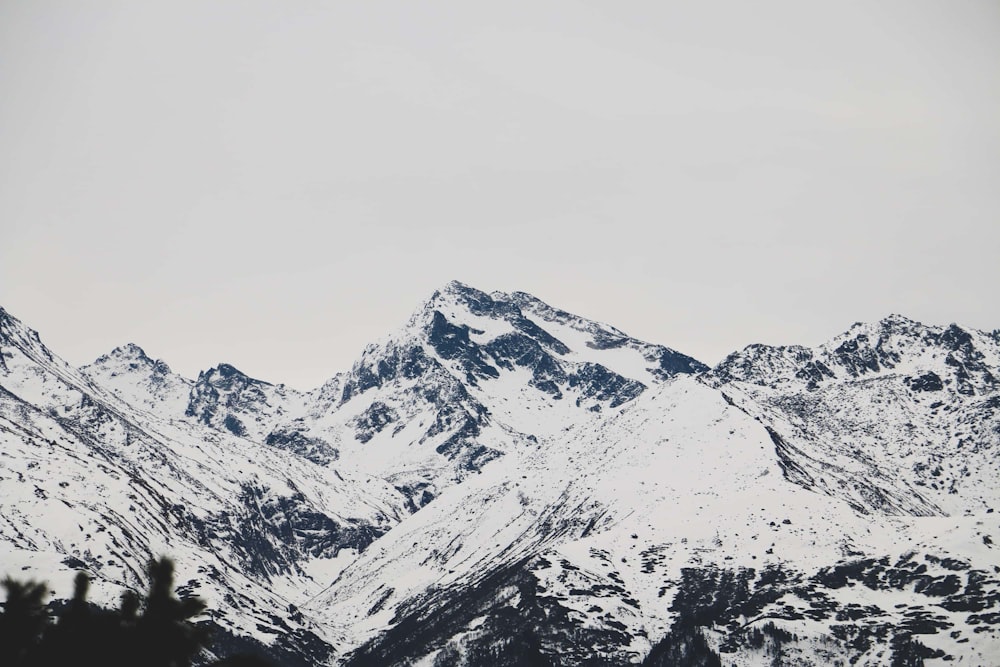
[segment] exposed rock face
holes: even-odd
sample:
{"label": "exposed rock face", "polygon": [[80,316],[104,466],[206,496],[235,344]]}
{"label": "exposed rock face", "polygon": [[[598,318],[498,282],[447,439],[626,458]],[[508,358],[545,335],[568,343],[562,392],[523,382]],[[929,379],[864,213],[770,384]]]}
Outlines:
{"label": "exposed rock face", "polygon": [[202,372],[191,388],[185,415],[197,419],[207,425],[226,430],[237,436],[251,438],[259,441],[273,423],[282,419],[295,403],[301,403],[303,399],[297,392],[249,377],[231,365],[223,363],[214,368]]}
{"label": "exposed rock face", "polygon": [[185,379],[135,345],[118,348],[82,369],[73,369],[48,350],[36,334],[0,308],[0,559],[11,571],[51,580],[83,566],[95,575],[95,598],[112,604],[123,587],[141,588],[145,559],[164,552],[175,557],[184,592],[206,596],[227,643],[259,642],[282,664],[469,665],[772,664],[919,664],[925,659],[992,665],[1000,653],[1000,579],[993,550],[1000,537],[1000,482],[995,462],[1000,436],[1000,332],[926,326],[899,316],[859,325],[817,348],[752,345],[712,369],[670,348],[635,340],[615,328],[566,313],[522,292],[489,294],[452,282],[431,296],[399,330],[365,349],[351,369],[307,393],[249,377],[227,363]]}
{"label": "exposed rock face", "polygon": [[[385,481],[319,466],[300,456],[235,436],[224,424],[217,430],[196,418],[184,419],[189,392],[196,395],[195,383],[172,374],[166,364],[152,360],[136,346],[121,347],[78,372],[46,349],[35,333],[4,312],[0,321],[0,453],[0,559],[8,574],[49,580],[54,586],[73,569],[86,568],[94,577],[94,599],[105,604],[115,604],[123,588],[144,589],[145,562],[166,552],[176,560],[183,590],[206,597],[215,611],[212,622],[237,645],[265,642],[274,657],[288,664],[312,664],[330,653],[330,640],[320,638],[308,616],[287,614],[288,600],[275,586],[296,587],[305,592],[320,587],[308,572],[310,564],[362,550],[406,514],[405,499]],[[232,372],[224,380],[236,386]]]}
{"label": "exposed rock face", "polygon": [[798,460],[810,483],[835,494],[846,485],[858,489],[853,501],[859,509],[906,514],[981,512],[995,504],[1000,488],[994,461],[1000,442],[999,386],[1000,348],[996,335],[964,330],[956,325],[932,328],[897,315],[873,324],[857,324],[827,344],[817,348],[752,346],[729,356],[705,378],[757,417],[768,421],[787,446],[810,454]]}

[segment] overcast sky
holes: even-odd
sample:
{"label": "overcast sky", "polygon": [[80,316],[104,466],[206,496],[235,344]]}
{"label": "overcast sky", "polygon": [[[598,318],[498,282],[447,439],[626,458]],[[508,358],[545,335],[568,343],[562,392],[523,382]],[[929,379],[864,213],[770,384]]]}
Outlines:
{"label": "overcast sky", "polygon": [[563,309],[613,324],[635,336],[673,347],[711,364],[751,342],[818,344],[856,322],[898,312],[928,323],[1000,328],[1000,2],[550,2],[22,1],[0,1],[0,304],[34,328],[59,355],[80,365],[124,342],[135,342],[188,377],[223,360],[264,379],[308,389],[350,365],[365,344],[400,326],[424,298],[452,278],[491,292],[525,290]]}

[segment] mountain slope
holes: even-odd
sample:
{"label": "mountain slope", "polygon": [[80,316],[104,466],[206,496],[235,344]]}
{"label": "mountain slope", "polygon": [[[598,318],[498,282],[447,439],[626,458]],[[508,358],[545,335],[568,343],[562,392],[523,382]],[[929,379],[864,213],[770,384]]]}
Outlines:
{"label": "mountain slope", "polygon": [[676,664],[679,655],[722,656],[724,663],[809,665],[846,659],[854,664],[993,664],[1000,653],[1000,586],[994,546],[1000,535],[996,465],[1000,333],[925,326],[898,316],[852,328],[819,348],[750,346],[712,369],[668,347],[638,341],[610,326],[566,313],[522,292],[488,294],[454,281],[432,295],[401,328],[365,349],[353,367],[307,393],[248,377],[225,362],[188,380],[131,344],[74,370],[45,348],[36,334],[0,309],[0,554],[8,567],[46,578],[84,566],[96,575],[104,601],[141,582],[143,560],[164,551],[176,556],[184,591],[209,598],[215,626],[270,647],[284,664]]}
{"label": "mountain slope", "polygon": [[[316,399],[304,425],[306,434],[334,441],[346,460],[353,461],[365,471],[391,480],[420,506],[443,490],[524,442],[623,405],[662,379],[701,368],[698,362],[666,348],[643,343],[602,325],[577,318],[570,325],[520,309],[522,303],[540,311],[547,306],[524,295],[486,294],[455,281],[430,297],[400,330],[367,349],[349,373],[336,379],[340,402]],[[572,334],[572,348],[551,331]],[[617,345],[597,343],[614,334]],[[333,380],[324,387],[329,394]]]}
{"label": "mountain slope", "polygon": [[996,504],[1000,489],[995,463],[1000,438],[1000,331],[989,334],[956,326],[928,327],[899,316],[892,316],[874,324],[858,324],[819,348],[752,346],[728,356],[706,379],[761,419],[775,422],[778,437],[790,447],[809,452],[809,460],[798,459],[812,483],[823,478],[820,468],[857,469],[874,480],[885,480],[903,492],[895,497],[873,491],[855,500],[860,507],[879,508],[898,513],[948,513],[980,512]]}
{"label": "mountain slope", "polygon": [[287,659],[313,661],[312,651],[329,651],[310,620],[299,615],[294,622],[275,614],[295,604],[311,584],[310,561],[334,557],[343,549],[362,550],[404,515],[403,499],[392,487],[371,478],[358,478],[221,433],[133,409],[49,352],[36,334],[4,311],[0,310],[0,438],[4,455],[0,460],[0,541],[6,567],[47,579],[83,566],[95,576],[97,600],[108,603],[124,588],[142,588],[145,561],[166,552],[178,561],[178,574],[190,577],[185,588],[206,598],[219,615],[212,621],[234,633],[277,645]]}
{"label": "mountain slope", "polygon": [[[662,391],[634,398],[622,410],[581,429],[598,431],[590,445],[603,453],[589,472],[576,467],[582,455],[573,438],[560,429],[539,429],[535,444],[497,462],[401,525],[343,572],[332,588],[315,602],[317,611],[336,602],[339,615],[347,605],[360,640],[372,637],[350,660],[362,664],[393,664],[415,658],[489,664],[510,645],[557,665],[587,661],[574,649],[581,641],[612,664],[637,660],[657,636],[685,618],[675,595],[727,578],[760,587],[767,604],[754,608],[755,615],[784,620],[786,629],[805,637],[797,646],[783,645],[790,664],[814,664],[830,652],[874,663],[912,651],[985,660],[999,650],[995,631],[977,613],[999,605],[991,551],[997,526],[984,523],[986,506],[954,508],[922,493],[928,476],[899,474],[891,430],[871,439],[871,452],[841,454],[821,438],[803,437],[811,413],[779,410],[777,405],[807,401],[810,377],[772,404],[746,386],[790,364],[792,378],[812,359],[799,348],[790,353],[798,367],[768,355],[740,364],[744,378],[721,377],[730,363],[700,378],[701,386],[714,389],[714,412],[689,430],[671,433],[681,452],[673,462],[660,459],[653,443],[668,439],[639,419],[618,430],[604,430],[634,410],[640,415],[705,415],[705,410],[682,401],[662,403]],[[710,432],[728,410],[740,414],[763,456],[750,462],[738,460],[740,429],[731,429],[697,451],[683,448],[684,440]],[[653,487],[665,497],[709,496],[721,488],[726,507],[668,507],[628,492],[645,479],[638,471],[656,470]],[[754,617],[726,607],[741,633],[706,625],[713,646],[745,661],[757,650],[741,632]],[[874,365],[854,330],[836,340],[841,377],[850,384]],[[837,604],[859,607],[832,572],[865,572],[864,583],[879,602],[842,615]],[[613,461],[634,442],[640,443],[630,474],[609,482],[593,472],[614,470]],[[639,553],[650,554],[639,566],[618,563],[635,555],[623,549],[642,528],[660,536]],[[626,532],[614,529],[614,508],[621,495],[630,511],[653,519]],[[732,469],[757,472],[776,486],[739,495],[743,484],[723,474]],[[998,496],[984,466],[965,498],[994,503]],[[896,369],[922,366],[911,356],[918,347],[881,343]],[[993,356],[973,350],[967,358],[982,363],[977,391],[989,391]],[[634,582],[635,570],[662,576],[656,600]],[[975,412],[974,394],[957,390],[959,405],[974,411],[972,420],[991,429],[990,413]],[[887,400],[877,383],[863,377],[861,389],[876,406]],[[844,413],[844,387],[837,387],[819,401]],[[916,634],[955,634],[939,648],[928,648]],[[853,429],[875,431],[884,425],[884,413],[877,412]],[[701,451],[712,451],[710,467],[690,467]],[[797,539],[755,544],[768,533]],[[692,521],[681,528],[673,523],[671,509]],[[964,578],[934,563],[959,563]],[[939,428],[931,412],[918,416],[928,428]],[[913,384],[913,380],[893,374],[887,381]],[[711,531],[712,539],[694,540],[700,531]],[[964,378],[962,367],[940,354]],[[929,626],[913,618],[936,618]],[[727,538],[739,546],[727,551]]]}
{"label": "mountain slope", "polygon": [[[847,501],[812,492],[788,480],[768,429],[695,379],[678,378],[635,402],[594,429],[575,430],[490,465],[482,475],[444,493],[436,502],[402,523],[342,572],[335,584],[309,606],[319,614],[334,609],[365,642],[348,664],[402,664],[417,659],[493,664],[504,651],[533,651],[540,664],[621,664],[640,661],[682,616],[685,595],[725,596],[726,577],[760,593],[752,605],[738,593],[722,609],[711,609],[705,626],[716,649],[727,648],[738,665],[753,657],[745,636],[760,619],[784,621],[781,627],[802,639],[784,650],[799,657],[785,664],[816,664],[825,649],[842,656],[863,655],[850,639],[883,633],[912,616],[931,614],[941,630],[976,636],[978,643],[963,655],[981,657],[1000,649],[995,632],[973,634],[979,624],[967,611],[997,610],[1000,600],[992,552],[984,540],[997,540],[1000,525],[982,526],[982,520],[899,517],[860,513]],[[870,594],[855,595],[829,573],[856,569],[875,577]],[[843,617],[836,609],[870,599],[874,604]],[[960,578],[934,562],[962,562]],[[926,562],[922,571],[903,571],[913,558]],[[938,607],[945,589],[951,597],[945,610]],[[923,576],[923,588],[911,588]]]}
{"label": "mountain slope", "polygon": [[304,393],[250,378],[226,363],[201,373],[195,382],[174,376],[162,362],[151,362],[135,345],[105,356],[83,370],[92,380],[115,388],[117,395],[137,408],[157,407],[160,414],[191,419],[217,430],[309,457],[314,462],[358,470],[387,480],[407,496],[414,510],[426,504],[445,488],[466,478],[516,445],[621,406],[653,386],[676,375],[704,370],[704,365],[674,350],[632,339],[612,327],[569,315],[525,294],[488,294],[454,281],[432,295],[399,330],[367,348],[349,372],[335,376],[318,389]]}

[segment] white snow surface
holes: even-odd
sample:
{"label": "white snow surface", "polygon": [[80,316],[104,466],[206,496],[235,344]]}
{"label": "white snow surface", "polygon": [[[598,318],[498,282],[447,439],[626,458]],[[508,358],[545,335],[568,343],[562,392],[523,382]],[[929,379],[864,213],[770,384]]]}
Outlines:
{"label": "white snow surface", "polygon": [[[994,572],[1000,522],[992,511],[1000,502],[996,455],[1000,431],[1000,334],[952,327],[928,327],[896,315],[874,324],[858,324],[819,348],[750,346],[706,373],[669,348],[632,339],[617,329],[560,311],[524,293],[488,295],[454,282],[432,295],[401,328],[366,349],[352,368],[307,393],[247,377],[226,363],[188,380],[129,344],[80,369],[73,369],[47,349],[34,332],[0,309],[0,563],[9,574],[45,579],[67,594],[73,569],[83,566],[95,576],[94,599],[112,605],[123,588],[142,588],[146,559],[165,552],[177,561],[178,581],[207,600],[222,626],[267,644],[277,641],[269,614],[283,616],[291,604],[305,613],[294,625],[331,644],[335,663],[384,633],[414,604],[439,605],[507,567],[526,571],[580,628],[625,628],[627,661],[639,662],[677,618],[669,605],[686,568],[783,568],[807,577],[838,564],[878,558],[906,564],[924,558],[934,576],[947,577],[949,558],[973,571]],[[956,630],[919,637],[964,664],[1000,664],[1000,635],[965,612],[943,610],[921,592],[851,585],[827,591],[834,604],[879,608],[878,618],[903,624],[909,611],[931,609]],[[829,636],[829,622],[806,617],[775,622],[802,639],[786,649],[785,665],[826,663],[846,648]],[[448,645],[461,648],[485,627],[483,617],[471,619]],[[768,664],[765,652],[742,649],[724,658],[736,665]],[[812,604],[790,593],[768,608],[771,617]],[[857,664],[888,664],[889,653],[877,644]],[[436,644],[411,659],[427,665],[446,647]],[[708,643],[722,647],[725,630],[708,629]]]}

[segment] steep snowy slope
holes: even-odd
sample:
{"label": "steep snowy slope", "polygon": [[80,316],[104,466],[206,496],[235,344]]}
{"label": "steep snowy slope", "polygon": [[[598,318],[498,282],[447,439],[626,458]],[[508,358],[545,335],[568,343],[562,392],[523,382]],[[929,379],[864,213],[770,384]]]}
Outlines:
{"label": "steep snowy slope", "polygon": [[[788,480],[769,430],[696,379],[678,378],[643,396],[602,422],[543,439],[486,467],[480,475],[444,493],[437,501],[400,524],[351,565],[308,607],[372,639],[350,659],[351,664],[403,664],[420,657],[428,664],[492,664],[504,660],[536,660],[540,664],[622,664],[640,661],[679,619],[687,596],[707,593],[709,601],[723,597],[734,580],[759,593],[753,605],[739,598],[717,611],[736,625],[704,623],[711,641],[737,664],[752,664],[757,651],[745,637],[765,619],[779,619],[802,640],[785,644],[790,664],[816,664],[826,651],[842,656],[861,656],[864,641],[885,650],[886,629],[912,615],[932,614],[939,630],[973,633],[965,606],[996,611],[1000,601],[992,551],[983,541],[1000,537],[999,522],[918,523],[941,520],[863,515],[845,501],[810,491]],[[828,571],[868,559],[875,578],[908,555],[962,563],[961,580],[944,566],[888,576],[864,596],[848,592]],[[946,640],[950,653],[974,659],[1000,650],[993,627],[959,651]],[[839,618],[837,598],[860,605],[855,599],[879,603]],[[967,587],[985,586],[988,591],[971,603],[963,597]],[[937,609],[943,595],[934,585],[947,588],[954,609]],[[910,641],[910,631],[899,631],[900,642]],[[912,586],[922,576],[924,588]]]}
{"label": "steep snowy slope", "polygon": [[[382,481],[317,465],[303,458],[181,420],[160,419],[151,411],[136,411],[49,352],[34,332],[0,309],[0,551],[5,571],[57,582],[61,573],[84,567],[97,578],[97,598],[109,603],[123,587],[140,588],[146,559],[166,552],[178,561],[178,575],[187,578],[186,591],[204,596],[219,615],[212,621],[236,635],[255,638],[309,664],[329,649],[309,619],[286,612],[315,586],[309,572],[327,572],[342,549],[361,551],[405,514],[401,495]],[[163,390],[164,402],[176,407],[169,388],[184,385],[153,364],[153,374],[166,379],[149,387]]]}
{"label": "steep snowy slope", "polygon": [[[83,374],[95,383],[110,390],[120,399],[136,409],[147,411],[162,418],[177,420],[185,418],[214,429],[297,454],[321,465],[329,464],[338,458],[338,451],[323,439],[303,437],[298,426],[313,396],[286,387],[251,378],[225,362],[201,373],[195,382],[172,372],[165,362],[151,359],[136,344],[128,344],[98,358],[95,362],[80,369]],[[289,425],[274,430],[277,423]]]}
{"label": "steep snowy slope", "polygon": [[[766,432],[743,412],[726,404],[719,394],[693,380],[679,379],[638,400],[607,421],[571,428],[524,448],[448,493],[402,524],[343,572],[334,587],[315,602],[318,607],[336,601],[339,614],[351,599],[362,619],[376,628],[392,618],[397,603],[430,587],[461,589],[492,568],[515,565],[550,548],[565,546],[589,535],[639,531],[643,537],[624,541],[634,557],[660,541],[685,534],[694,549],[711,542],[729,525],[718,525],[717,520],[744,524],[746,512],[779,522],[791,512],[816,511],[808,505],[819,502],[825,511],[825,499],[785,483]],[[733,538],[729,548],[735,551],[751,548],[762,555],[772,542],[755,543],[747,530],[743,539]],[[647,591],[655,597],[661,581],[654,576]],[[719,466],[719,456],[726,456],[732,465]],[[449,545],[447,550],[434,549],[435,545]],[[751,506],[745,500],[758,497]]]}
{"label": "steep snowy slope", "polygon": [[221,628],[274,645],[287,660],[379,665],[618,664],[683,664],[699,651],[723,655],[723,664],[1000,664],[1000,589],[997,448],[1000,334],[922,325],[899,317],[860,325],[819,348],[750,346],[710,371],[691,357],[554,308],[525,293],[491,294],[452,282],[431,296],[400,329],[366,349],[352,368],[308,393],[257,380],[224,363],[188,380],[129,344],[76,371],[50,353],[34,333],[0,310],[0,560],[46,580],[83,565],[97,574],[108,602],[122,586],[138,586],[144,558],[163,551],[175,555],[186,589],[208,598]]}
{"label": "steep snowy slope", "polygon": [[286,387],[251,378],[229,364],[223,363],[200,373],[195,381],[174,374],[164,361],[151,359],[136,344],[128,344],[100,357],[95,362],[80,369],[84,375],[98,384],[111,390],[117,397],[138,409],[143,409],[164,417],[178,419],[185,417],[215,429],[281,449],[291,450],[323,465],[337,459],[337,451],[324,441],[295,438],[293,433],[273,432],[274,424],[281,422],[293,422],[305,413],[310,396]]}
{"label": "steep snowy slope", "polygon": [[[367,349],[348,374],[336,377],[315,393],[307,417],[276,428],[333,443],[344,461],[388,480],[408,494],[418,508],[443,490],[517,447],[572,424],[597,418],[603,411],[614,410],[665,378],[703,368],[697,361],[671,350],[631,339],[609,327],[569,316],[525,295],[491,295],[454,282],[432,295],[400,330]],[[531,312],[523,312],[518,304],[531,305]]]}
{"label": "steep snowy slope", "polygon": [[152,362],[135,345],[114,351],[82,370],[93,381],[113,388],[118,396],[137,408],[154,409],[161,415],[188,419],[275,448],[287,449],[324,465],[336,460],[339,469],[352,469],[387,480],[407,496],[414,510],[515,447],[584,420],[593,420],[635,398],[649,387],[673,376],[706,369],[698,362],[671,349],[631,339],[616,329],[554,309],[527,294],[487,294],[454,281],[432,295],[399,330],[367,348],[348,373],[336,375],[319,388],[303,395],[286,387],[252,379],[226,363],[204,372],[193,382],[173,375],[163,362]]}
{"label": "steep snowy slope", "polygon": [[640,380],[648,385],[668,379],[680,373],[694,373],[707,370],[705,365],[692,358],[666,347],[636,340],[613,327],[588,320],[552,307],[529,294],[522,292],[516,292],[506,298],[555,337],[567,343],[576,358],[602,363],[622,375]]}
{"label": "steep snowy slope", "polygon": [[[722,382],[717,371],[702,381],[722,388],[705,407],[642,392],[591,422],[564,420],[555,400],[538,409],[502,411],[488,382],[478,378],[470,394],[485,386],[483,403],[534,436],[502,458],[403,523],[344,572],[329,592],[314,603],[349,618],[360,637],[377,635],[353,660],[381,665],[414,657],[488,664],[502,647],[520,643],[559,665],[585,661],[574,646],[599,647],[611,664],[635,660],[680,617],[687,590],[729,579],[761,590],[753,615],[733,604],[723,609],[742,630],[754,615],[785,620],[768,650],[781,650],[781,632],[794,632],[804,640],[783,644],[788,664],[814,664],[836,654],[878,664],[911,652],[959,656],[975,661],[996,654],[997,588],[991,551],[998,522],[989,523],[983,504],[961,509],[969,517],[930,518],[954,512],[952,507],[921,492],[934,476],[901,473],[893,456],[901,438],[871,418],[854,431],[866,432],[873,451],[840,454],[821,439],[798,438],[811,413],[780,411],[733,381]],[[593,327],[519,294],[519,312],[531,314],[559,342],[585,332],[589,343],[563,355],[574,360],[600,349],[641,351],[628,361],[605,359],[606,366],[653,383],[650,357],[639,345],[600,345],[604,328]],[[661,415],[700,417],[696,424],[674,433],[672,440],[698,442],[669,461],[659,458],[654,444],[670,438],[666,431],[645,431]],[[940,355],[977,392],[991,387],[993,357],[972,350],[961,359]],[[745,444],[734,428],[708,442],[700,439],[728,413],[742,413],[762,458],[748,461],[733,455]],[[605,477],[576,467],[590,449],[579,449],[574,430],[593,434],[588,446],[602,452],[593,468],[609,475],[618,452],[634,452],[633,469],[624,477]],[[716,648],[749,665],[759,648],[739,632],[706,629]],[[845,379],[863,374],[868,353],[849,335],[836,342]],[[858,598],[892,600],[891,609],[855,603],[832,571],[861,573],[872,594]],[[963,501],[997,503],[995,479],[984,462]],[[656,601],[630,583],[635,573],[661,575]],[[650,520],[618,531],[611,525],[617,505]],[[957,633],[938,648],[928,648],[913,636],[926,631]],[[726,475],[752,472],[775,486],[738,493],[747,483]],[[679,499],[716,493],[728,506],[688,506]],[[670,507],[633,491],[646,482],[641,471],[654,475],[653,498],[672,498]],[[768,357],[742,365],[747,374],[761,374],[783,362]],[[807,400],[809,377],[783,397],[792,403]],[[902,366],[908,346],[880,346]],[[991,413],[979,411],[965,420],[991,429]],[[643,528],[659,538],[634,555]],[[915,416],[926,429],[940,429],[933,412]],[[874,406],[886,400],[878,388],[861,385]],[[839,388],[820,400],[827,405],[844,398]],[[485,332],[496,322],[477,321],[466,326]],[[959,563],[960,576],[934,563]],[[679,528],[672,518],[674,512],[691,522]],[[799,540],[759,542],[768,535]],[[612,581],[597,576],[613,566]],[[838,599],[855,611],[838,612]],[[448,310],[456,322],[468,314]]]}
{"label": "steep snowy slope", "polygon": [[175,415],[182,414],[187,408],[193,382],[173,372],[164,361],[151,359],[139,345],[128,344],[100,357],[92,364],[80,369],[82,374],[127,403],[155,414]]}
{"label": "steep snowy slope", "polygon": [[1000,489],[996,458],[1000,448],[1000,331],[989,334],[952,325],[947,327],[928,327],[900,316],[892,316],[874,324],[858,324],[819,348],[751,346],[726,358],[706,379],[750,412],[775,425],[776,438],[807,456],[795,456],[802,469],[802,483],[836,493],[824,479],[828,470],[854,470],[902,491],[894,496],[875,492],[855,499],[859,506],[895,513],[976,513],[997,505]]}
{"label": "steep snowy slope", "polygon": [[275,385],[249,377],[230,365],[224,363],[200,373],[190,392],[186,415],[197,419],[206,424],[229,431],[235,435],[260,441],[266,439],[272,424],[289,416],[293,417],[301,414],[304,410],[305,396],[282,385]]}
{"label": "steep snowy slope", "polygon": [[[311,590],[310,574],[336,573],[347,561],[344,556],[364,549],[403,515],[401,490],[411,512],[505,453],[536,445],[539,437],[614,411],[666,377],[700,368],[696,361],[667,349],[635,341],[608,327],[570,316],[531,300],[531,307],[548,311],[530,320],[507,295],[489,295],[452,282],[420,307],[404,328],[368,349],[351,371],[306,394],[250,378],[226,363],[202,373],[195,382],[179,376],[133,344],[117,349],[77,372],[46,350],[36,335],[5,313],[3,386],[20,406],[10,424],[11,442],[21,442],[14,459],[26,458],[25,435],[12,435],[32,409],[49,417],[75,443],[77,459],[96,450],[126,473],[157,490],[160,500],[138,507],[128,493],[117,499],[98,476],[93,485],[114,509],[178,513],[177,526],[146,521],[160,532],[125,553],[100,540],[91,547],[60,535],[16,544],[11,561],[32,561],[35,550],[78,567],[82,563],[114,585],[135,585],[146,553],[183,550],[183,540],[229,553],[228,564],[296,600]],[[42,516],[23,509],[24,520],[47,535],[50,508],[28,501]],[[79,555],[88,549],[120,566],[127,561],[131,578]],[[52,453],[44,474],[51,479],[70,464],[60,459],[71,455]],[[217,581],[201,592],[211,601],[225,597]],[[557,328],[575,344],[572,350],[542,327]],[[68,490],[54,499],[84,511]],[[244,618],[235,620],[241,633],[257,627]],[[106,516],[101,533],[118,530]],[[369,473],[390,482],[370,485]],[[619,374],[609,367],[636,375],[638,379]],[[210,572],[226,571],[214,563]]]}

